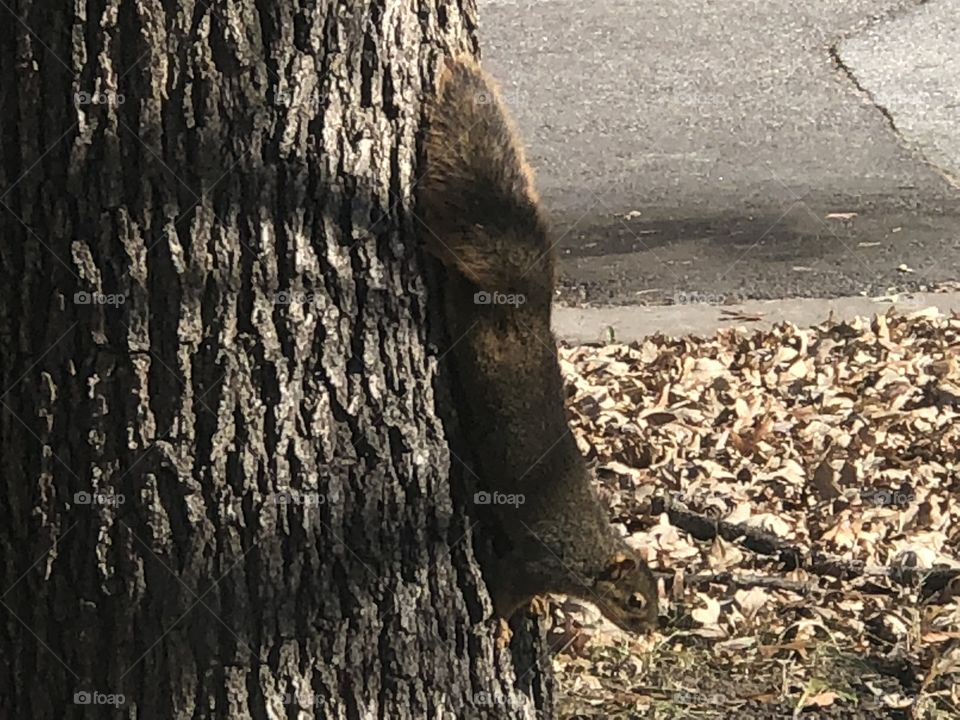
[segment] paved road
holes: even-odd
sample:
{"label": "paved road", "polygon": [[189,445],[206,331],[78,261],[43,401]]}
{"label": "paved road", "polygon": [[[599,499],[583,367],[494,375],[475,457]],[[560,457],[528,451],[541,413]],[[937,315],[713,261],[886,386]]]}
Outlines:
{"label": "paved road", "polygon": [[[708,302],[800,296],[882,295],[897,289],[922,289],[960,278],[960,192],[941,172],[949,161],[908,133],[946,134],[946,144],[959,149],[960,121],[948,130],[960,107],[960,68],[942,58],[956,55],[957,35],[948,36],[938,17],[960,17],[960,0],[931,0],[926,4],[872,0],[717,0],[708,2],[616,0],[479,0],[484,65],[500,80],[538,171],[538,184],[560,240],[563,300],[580,303],[661,303],[677,298]],[[945,93],[910,93],[895,81],[900,77],[938,83]],[[897,108],[876,107],[888,95]],[[925,160],[934,154],[940,170]]]}

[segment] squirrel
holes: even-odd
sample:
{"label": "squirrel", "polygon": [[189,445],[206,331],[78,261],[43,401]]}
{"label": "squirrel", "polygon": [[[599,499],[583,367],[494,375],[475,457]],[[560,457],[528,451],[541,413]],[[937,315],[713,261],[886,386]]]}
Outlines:
{"label": "squirrel", "polygon": [[446,321],[452,344],[449,349],[463,406],[458,408],[467,442],[476,450],[483,492],[474,497],[493,501],[493,510],[510,547],[485,578],[496,615],[504,622],[520,607],[542,594],[560,593],[591,602],[612,622],[627,632],[644,632],[657,624],[658,586],[648,566],[613,529],[567,422],[562,375],[550,322],[555,276],[555,257],[530,168],[495,84],[471,57],[447,59],[434,94],[425,101],[424,172],[417,186],[417,208],[425,249],[445,266],[443,289]]}

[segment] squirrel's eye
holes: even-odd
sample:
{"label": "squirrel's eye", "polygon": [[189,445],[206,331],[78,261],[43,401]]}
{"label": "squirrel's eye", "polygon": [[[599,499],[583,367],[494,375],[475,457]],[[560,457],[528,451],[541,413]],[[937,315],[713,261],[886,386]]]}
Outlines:
{"label": "squirrel's eye", "polygon": [[640,593],[635,593],[630,596],[629,600],[629,604],[632,608],[637,609],[644,609],[647,604],[646,598]]}

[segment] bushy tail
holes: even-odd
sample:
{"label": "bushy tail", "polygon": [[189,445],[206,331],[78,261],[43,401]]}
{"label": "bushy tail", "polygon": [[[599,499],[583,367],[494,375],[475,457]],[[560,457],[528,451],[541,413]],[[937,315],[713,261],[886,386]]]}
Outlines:
{"label": "bushy tail", "polygon": [[436,95],[428,101],[425,141],[425,173],[418,185],[418,215],[427,250],[484,290],[505,292],[529,286],[532,276],[552,284],[553,259],[544,222],[541,218],[531,170],[526,162],[517,135],[494,82],[467,56],[448,61],[439,79]]}

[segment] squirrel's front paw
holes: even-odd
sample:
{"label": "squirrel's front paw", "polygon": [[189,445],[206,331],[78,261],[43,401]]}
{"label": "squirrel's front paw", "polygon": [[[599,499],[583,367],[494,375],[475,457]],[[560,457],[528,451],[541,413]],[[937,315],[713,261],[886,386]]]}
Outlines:
{"label": "squirrel's front paw", "polygon": [[548,596],[544,595],[538,595],[531,597],[529,606],[532,613],[542,618],[548,618],[550,610],[550,601]]}

